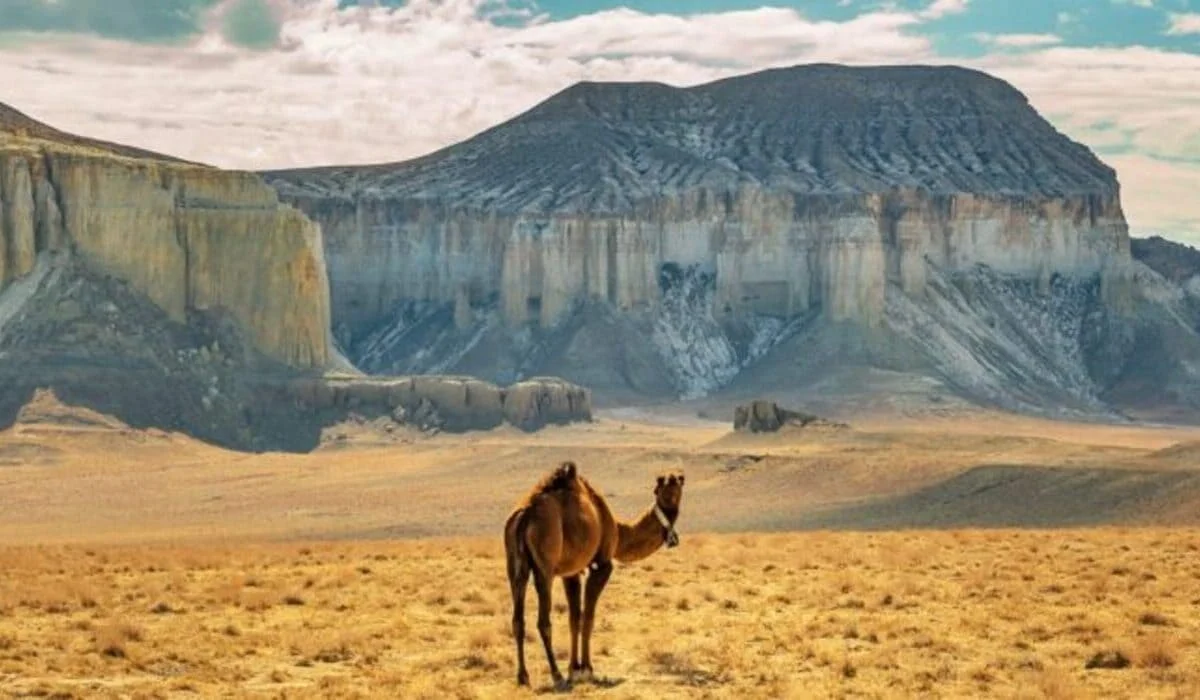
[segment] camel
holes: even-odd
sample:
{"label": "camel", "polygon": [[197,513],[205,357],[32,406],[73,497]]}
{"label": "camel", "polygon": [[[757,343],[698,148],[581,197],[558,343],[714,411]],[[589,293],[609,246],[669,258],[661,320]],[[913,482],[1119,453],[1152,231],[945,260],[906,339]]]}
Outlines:
{"label": "camel", "polygon": [[[669,548],[677,546],[680,540],[673,525],[678,517],[684,482],[683,474],[658,475],[654,491],[655,503],[633,523],[618,522],[603,497],[578,473],[575,463],[567,461],[543,478],[511,514],[504,525],[507,568],[514,605],[512,630],[516,643],[519,685],[530,685],[524,651],[525,629],[524,611],[526,587],[531,574],[538,597],[538,627],[555,687],[562,689],[575,682],[593,679],[590,645],[597,601],[610,577],[614,560],[625,564],[647,558],[665,544]],[[556,663],[551,640],[551,587],[556,577],[562,578],[568,605],[571,637],[570,678],[565,681]]]}

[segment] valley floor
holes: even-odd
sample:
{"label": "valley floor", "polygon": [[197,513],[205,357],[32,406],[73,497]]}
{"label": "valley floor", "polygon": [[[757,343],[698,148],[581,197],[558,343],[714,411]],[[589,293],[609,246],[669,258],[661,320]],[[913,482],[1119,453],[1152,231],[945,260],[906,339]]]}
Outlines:
{"label": "valley floor", "polygon": [[344,424],[328,430],[323,448],[307,454],[233,452],[161,431],[132,430],[104,417],[41,398],[11,430],[0,433],[0,544],[286,538],[393,538],[435,536],[497,536],[507,513],[541,475],[566,458],[578,462],[582,473],[603,491],[619,516],[634,517],[651,504],[654,475],[668,469],[683,469],[688,477],[682,532],[715,532],[813,529],[1134,524],[1200,525],[1200,429],[1067,424],[1000,415],[916,420],[865,417],[848,429],[791,430],[771,435],[736,435],[725,422],[647,411],[614,411],[590,424],[552,427],[531,435],[508,428],[460,435],[384,432],[369,424]]}
{"label": "valley floor", "polygon": [[[596,697],[1133,697],[1200,698],[1200,430],[1065,424],[1002,416],[917,421],[865,416],[852,427],[752,436],[730,434],[726,423],[679,415],[614,410],[591,423],[525,434],[510,430],[430,437],[350,423],[330,429],[324,448],[305,455],[233,453],[173,434],[129,429],[101,416],[45,402],[0,438],[0,697],[523,697],[515,686],[509,600],[499,534],[505,514],[541,474],[564,458],[574,459],[624,517],[649,507],[654,474],[681,467],[688,474],[678,547],[617,571],[600,607],[597,668],[609,683],[576,687],[575,694]],[[528,650],[536,692],[544,691],[547,677],[530,610]],[[556,587],[555,647],[568,649],[561,587]],[[1099,660],[1124,668],[1087,668]]]}

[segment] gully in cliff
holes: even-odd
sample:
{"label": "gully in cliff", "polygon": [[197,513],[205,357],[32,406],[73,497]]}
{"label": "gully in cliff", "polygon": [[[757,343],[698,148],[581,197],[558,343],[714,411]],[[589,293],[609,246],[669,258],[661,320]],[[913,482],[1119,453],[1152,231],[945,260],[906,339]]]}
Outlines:
{"label": "gully in cliff", "polygon": [[568,685],[557,666],[552,645],[550,616],[553,580],[561,576],[567,597],[571,638],[570,682],[593,678],[590,647],[597,602],[613,570],[613,561],[632,562],[646,558],[663,546],[676,547],[680,541],[674,525],[678,518],[684,482],[683,473],[658,476],[654,491],[655,504],[633,523],[618,522],[602,496],[577,471],[576,465],[568,460],[541,480],[506,521],[504,536],[508,573],[513,599],[513,633],[516,644],[518,667],[517,682],[522,685],[530,683],[524,655],[524,605],[527,582],[532,574],[538,598],[538,628],[556,688]]}

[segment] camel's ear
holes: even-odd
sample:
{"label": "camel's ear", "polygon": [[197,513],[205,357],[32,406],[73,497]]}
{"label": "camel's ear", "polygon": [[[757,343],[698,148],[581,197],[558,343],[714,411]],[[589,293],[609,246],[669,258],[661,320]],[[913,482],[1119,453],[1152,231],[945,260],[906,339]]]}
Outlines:
{"label": "camel's ear", "polygon": [[561,467],[563,474],[568,478],[574,478],[576,475],[576,466],[574,462],[569,461],[562,463]]}
{"label": "camel's ear", "polygon": [[684,484],[685,477],[683,473],[678,474],[678,481],[681,486]]}
{"label": "camel's ear", "polygon": [[661,475],[657,477],[657,487],[662,488],[665,484],[665,477]]}

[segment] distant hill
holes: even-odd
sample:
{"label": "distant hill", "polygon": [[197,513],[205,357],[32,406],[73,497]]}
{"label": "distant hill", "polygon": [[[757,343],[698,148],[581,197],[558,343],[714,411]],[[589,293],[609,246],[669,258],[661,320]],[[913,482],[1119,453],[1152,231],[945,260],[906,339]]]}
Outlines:
{"label": "distant hill", "polygon": [[1160,236],[1153,236],[1146,238],[1131,238],[1131,253],[1135,259],[1145,264],[1167,279],[1178,284],[1185,283],[1200,273],[1200,250],[1188,245],[1168,240]]}

